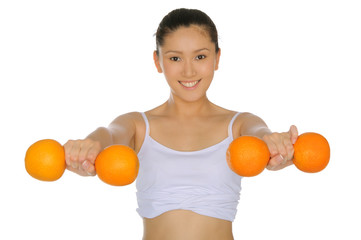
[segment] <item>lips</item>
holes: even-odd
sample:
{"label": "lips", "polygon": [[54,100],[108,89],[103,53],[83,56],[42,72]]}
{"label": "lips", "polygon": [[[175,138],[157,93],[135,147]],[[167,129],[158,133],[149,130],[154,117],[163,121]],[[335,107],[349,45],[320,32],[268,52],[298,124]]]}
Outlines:
{"label": "lips", "polygon": [[201,80],[198,80],[194,81],[179,81],[179,83],[183,86],[187,88],[192,88],[196,86]]}

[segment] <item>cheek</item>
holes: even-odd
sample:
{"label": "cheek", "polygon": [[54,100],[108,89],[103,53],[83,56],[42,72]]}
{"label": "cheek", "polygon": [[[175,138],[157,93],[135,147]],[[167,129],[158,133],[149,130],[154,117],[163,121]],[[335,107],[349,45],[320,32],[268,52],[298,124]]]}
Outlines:
{"label": "cheek", "polygon": [[179,63],[179,65],[170,63],[164,63],[163,66],[163,71],[164,75],[168,78],[172,78],[173,77],[178,76],[181,71],[181,67]]}
{"label": "cheek", "polygon": [[213,77],[215,69],[215,65],[212,63],[207,63],[209,64],[205,64],[201,66],[200,65],[199,72],[204,76],[208,76]]}
{"label": "cheek", "polygon": [[170,64],[164,63],[162,67],[163,69],[163,75],[170,86],[178,79],[179,73],[175,66],[172,64]]}

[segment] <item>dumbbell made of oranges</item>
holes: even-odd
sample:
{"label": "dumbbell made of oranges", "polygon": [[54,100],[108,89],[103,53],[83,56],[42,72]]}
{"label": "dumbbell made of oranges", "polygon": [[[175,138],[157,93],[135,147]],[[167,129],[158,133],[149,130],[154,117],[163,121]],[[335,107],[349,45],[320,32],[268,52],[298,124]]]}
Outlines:
{"label": "dumbbell made of oranges", "polygon": [[[106,183],[115,186],[122,186],[130,184],[137,178],[139,167],[139,162],[136,154],[133,149],[123,145],[113,145],[100,152],[95,161],[95,167],[98,177]],[[64,147],[55,140],[45,139],[32,144],[28,149],[25,158],[25,167],[29,175],[39,180],[48,181],[54,181],[59,179],[63,174],[66,168]],[[270,158],[270,154],[266,143],[257,137],[247,136],[241,136],[233,141],[229,146],[227,153],[227,162],[231,170],[241,176],[248,177],[255,176],[261,173],[267,165]],[[294,157],[293,162],[298,169],[305,172],[313,173],[321,171],[327,166],[330,158],[330,148],[327,140],[320,134],[310,132],[301,134],[294,145]]]}
{"label": "dumbbell made of oranges", "polygon": [[[256,137],[248,136],[241,136],[234,140],[229,146],[227,153],[227,163],[232,170],[240,176],[247,177],[255,176],[261,173],[266,167],[270,159],[270,153],[266,144],[264,141]],[[312,173],[320,172],[328,165],[330,157],[330,147],[328,141],[320,134],[311,132],[307,132],[300,135],[294,145],[294,157],[293,162],[296,167],[303,172]]]}
{"label": "dumbbell made of oranges", "polygon": [[[95,168],[98,176],[103,182],[115,186],[122,186],[130,184],[137,178],[139,167],[139,162],[136,154],[134,150],[127,146],[121,145],[113,145],[106,148],[99,153],[95,161]],[[65,157],[65,152],[63,146],[55,140],[49,139],[45,139],[36,142],[29,147],[25,156],[25,167],[30,176],[43,181],[54,181],[59,179],[63,174],[66,168]]]}

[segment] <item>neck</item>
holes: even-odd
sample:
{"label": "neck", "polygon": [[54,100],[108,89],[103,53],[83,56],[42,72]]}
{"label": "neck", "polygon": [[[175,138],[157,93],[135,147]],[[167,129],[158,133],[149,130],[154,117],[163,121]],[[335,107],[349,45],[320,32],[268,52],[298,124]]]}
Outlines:
{"label": "neck", "polygon": [[213,104],[209,101],[207,97],[205,96],[200,99],[196,101],[192,101],[192,102],[185,101],[172,94],[171,93],[170,97],[166,103],[166,107],[169,112],[173,115],[175,115],[180,118],[185,117],[187,118],[200,116],[200,115],[204,114],[209,111],[209,110]]}

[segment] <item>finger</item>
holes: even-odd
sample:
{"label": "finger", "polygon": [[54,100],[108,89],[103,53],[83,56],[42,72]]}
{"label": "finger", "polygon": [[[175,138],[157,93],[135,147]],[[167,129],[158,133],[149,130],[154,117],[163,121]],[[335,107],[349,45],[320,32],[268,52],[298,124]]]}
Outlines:
{"label": "finger", "polygon": [[273,143],[275,142],[271,140],[269,136],[268,135],[266,139],[266,136],[264,139],[268,147],[270,154],[271,158],[277,155],[278,153],[278,149],[275,143]]}
{"label": "finger", "polygon": [[296,126],[294,125],[293,124],[290,128],[289,132],[291,139],[292,144],[296,144],[295,143],[298,137],[298,130]]}
{"label": "finger", "polygon": [[64,147],[65,155],[65,161],[67,166],[70,166],[70,153],[72,142],[71,140],[70,140],[66,142],[63,147]]}
{"label": "finger", "polygon": [[80,164],[81,164],[85,161],[88,154],[88,150],[90,149],[86,146],[85,147],[83,142],[81,145],[80,143],[80,148],[78,158]]}
{"label": "finger", "polygon": [[80,146],[78,145],[80,145],[79,141],[74,141],[74,142],[70,150],[70,164],[72,168],[77,169],[79,165],[78,163],[78,159],[80,150]]}
{"label": "finger", "polygon": [[288,158],[288,153],[284,142],[283,142],[279,144],[278,145],[278,156],[279,154],[282,159],[282,163],[284,163]]}
{"label": "finger", "polygon": [[273,170],[273,171],[282,169],[293,164],[293,163],[292,161],[288,161],[284,164],[282,164],[274,166],[272,168],[269,166],[266,168],[269,170]]}
{"label": "finger", "polygon": [[274,170],[279,167],[283,163],[284,159],[282,156],[283,155],[278,154],[277,156],[271,158],[267,166],[267,169],[272,170]]}
{"label": "finger", "polygon": [[96,167],[87,160],[85,160],[82,165],[82,166],[84,170],[87,174],[87,175],[92,176],[96,175],[95,168]]}
{"label": "finger", "polygon": [[86,160],[90,162],[92,164],[94,164],[97,156],[99,153],[99,151],[93,148],[89,150]]}
{"label": "finger", "polygon": [[281,154],[285,157],[285,161],[284,162],[288,161],[293,159],[294,149],[293,145],[291,141],[291,139],[287,138],[285,138],[283,142],[284,144],[285,153],[283,153]]}
{"label": "finger", "polygon": [[101,147],[99,143],[97,141],[93,146],[93,147],[89,149],[86,160],[87,160],[92,164],[94,164],[96,159],[96,158],[100,152],[101,151]]}

